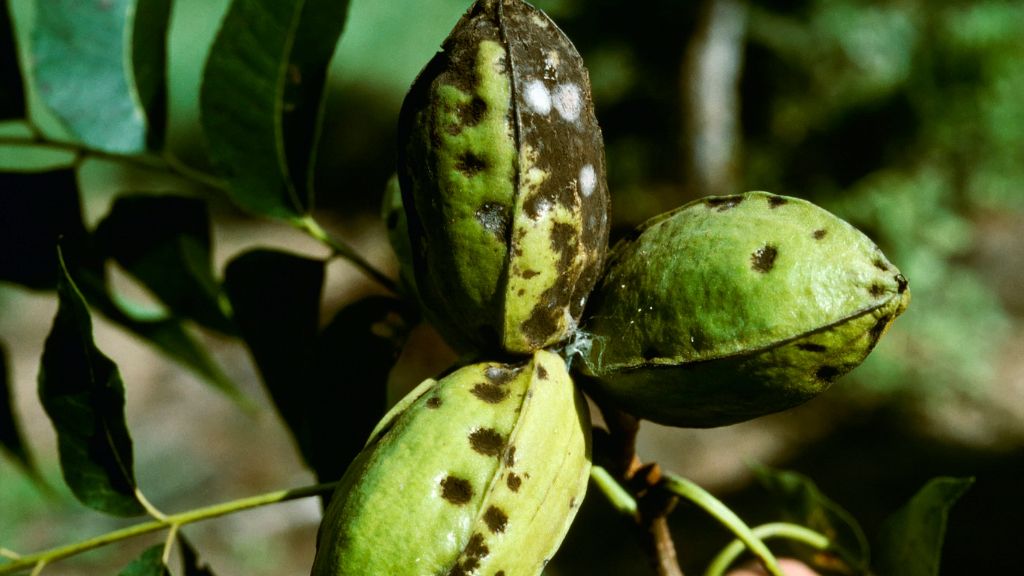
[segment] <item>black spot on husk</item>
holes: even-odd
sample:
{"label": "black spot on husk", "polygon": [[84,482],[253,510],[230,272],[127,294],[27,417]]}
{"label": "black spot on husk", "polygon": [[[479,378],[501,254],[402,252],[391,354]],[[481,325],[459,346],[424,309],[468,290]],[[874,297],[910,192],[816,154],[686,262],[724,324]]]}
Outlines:
{"label": "black spot on husk", "polygon": [[762,273],[767,273],[771,271],[774,265],[778,252],[777,248],[771,245],[767,245],[754,251],[751,256],[751,266],[753,270]]}
{"label": "black spot on husk", "polygon": [[509,394],[508,390],[501,386],[493,384],[483,383],[477,383],[471,390],[472,394],[482,401],[491,404],[497,404],[504,400]]}
{"label": "black spot on husk", "polygon": [[841,373],[839,369],[833,366],[825,365],[818,369],[815,374],[816,378],[821,381],[831,383],[839,377]]}
{"label": "black spot on husk", "polygon": [[486,511],[483,518],[489,529],[493,533],[504,532],[507,526],[508,518],[507,514],[502,510],[494,506],[490,506]]}
{"label": "black spot on husk", "polygon": [[705,203],[709,208],[713,208],[720,212],[724,212],[733,208],[740,204],[745,198],[741,196],[726,196],[722,197],[711,197],[705,199]]}
{"label": "black spot on husk", "polygon": [[495,430],[490,428],[481,428],[471,433],[468,437],[471,446],[474,451],[487,456],[497,456],[502,452],[505,442],[503,436]]}
{"label": "black spot on husk", "polygon": [[827,234],[827,230],[823,229],[817,229],[812,234],[814,239],[819,240],[823,239]]}
{"label": "black spot on husk", "polygon": [[803,351],[812,352],[818,353],[827,351],[827,347],[819,344],[811,343],[802,343],[797,345],[797,348]]}
{"label": "black spot on husk", "polygon": [[455,169],[462,173],[467,177],[472,177],[484,170],[488,167],[487,161],[479,156],[471,152],[465,152],[456,160]]}
{"label": "black spot on husk", "polygon": [[788,203],[788,199],[778,196],[773,195],[768,197],[769,206],[773,209]]}
{"label": "black spot on husk", "polygon": [[453,504],[459,505],[463,505],[469,502],[472,498],[473,494],[473,490],[470,482],[464,479],[449,475],[444,478],[440,483],[442,490],[442,497],[446,500]]}

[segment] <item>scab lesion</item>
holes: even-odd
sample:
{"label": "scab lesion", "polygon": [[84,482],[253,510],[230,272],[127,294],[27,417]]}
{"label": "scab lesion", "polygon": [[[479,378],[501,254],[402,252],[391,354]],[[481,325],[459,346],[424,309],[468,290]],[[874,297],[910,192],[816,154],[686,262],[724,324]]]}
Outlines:
{"label": "scab lesion", "polygon": [[505,439],[500,433],[492,428],[480,428],[469,434],[468,438],[471,448],[478,453],[487,456],[499,456],[503,451],[505,444]]}
{"label": "scab lesion", "polygon": [[761,273],[768,273],[773,269],[778,253],[778,249],[771,244],[767,244],[762,247],[754,251],[751,255],[751,268],[755,271]]}
{"label": "scab lesion", "polygon": [[744,196],[723,196],[721,197],[709,197],[704,200],[705,205],[710,209],[715,209],[719,212],[725,212],[737,206],[744,201]]}
{"label": "scab lesion", "polygon": [[473,498],[473,489],[471,483],[467,480],[452,475],[448,475],[440,482],[442,498],[451,503],[457,505],[465,505]]}

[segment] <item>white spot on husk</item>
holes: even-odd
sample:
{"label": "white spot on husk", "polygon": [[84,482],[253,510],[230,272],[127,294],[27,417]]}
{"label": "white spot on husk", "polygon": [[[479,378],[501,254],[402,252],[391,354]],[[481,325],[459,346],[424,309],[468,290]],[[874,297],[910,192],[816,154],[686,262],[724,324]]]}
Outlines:
{"label": "white spot on husk", "polygon": [[596,186],[596,173],[593,166],[588,164],[581,168],[579,175],[580,190],[584,197],[589,197],[593,192]]}
{"label": "white spot on husk", "polygon": [[551,95],[547,88],[541,80],[534,80],[527,85],[525,95],[527,103],[534,112],[541,115],[546,115],[550,113],[552,105]]}
{"label": "white spot on husk", "polygon": [[567,121],[574,122],[579,118],[582,107],[581,93],[579,88],[576,84],[570,83],[558,85],[555,90],[553,97],[553,105],[563,119]]}

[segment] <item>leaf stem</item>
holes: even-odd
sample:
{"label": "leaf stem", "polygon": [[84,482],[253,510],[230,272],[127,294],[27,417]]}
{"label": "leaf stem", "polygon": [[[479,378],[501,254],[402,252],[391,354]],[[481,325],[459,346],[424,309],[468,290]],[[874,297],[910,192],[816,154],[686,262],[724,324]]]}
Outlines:
{"label": "leaf stem", "polygon": [[53,548],[32,554],[22,556],[14,561],[0,565],[0,575],[11,574],[34,566],[33,574],[37,574],[42,567],[56,560],[65,558],[123,540],[165,529],[174,529],[184,525],[249,509],[323,494],[332,491],[339,482],[333,482],[288,490],[277,491],[255,496],[217,504],[180,513],[166,516],[164,520],[157,520],[141,523],[68,545]]}
{"label": "leaf stem", "polygon": [[606,469],[600,466],[593,465],[590,472],[591,479],[618,512],[633,519],[637,519],[638,509],[637,502],[621,484],[618,483]]}
{"label": "leaf stem", "polygon": [[227,190],[227,183],[214,176],[188,166],[167,150],[160,156],[148,155],[129,155],[113,153],[74,142],[52,139],[30,125],[29,126],[35,136],[29,137],[8,136],[0,138],[0,146],[42,147],[73,152],[86,157],[91,157],[133,166],[148,170],[160,170],[174,174],[182,178],[214,189]]}
{"label": "leaf stem", "polygon": [[[754,528],[750,531],[761,540],[772,538],[785,538],[806,544],[818,550],[826,550],[831,546],[828,537],[818,532],[796,524],[781,522],[763,524]],[[743,552],[747,548],[741,540],[737,539],[731,542],[716,555],[705,572],[705,576],[721,576],[735,561]]]}
{"label": "leaf stem", "polygon": [[764,543],[754,534],[748,525],[723,503],[694,482],[671,473],[667,473],[663,476],[661,484],[666,490],[690,501],[707,512],[735,534],[764,565],[767,571],[773,576],[784,576],[774,556]]}
{"label": "leaf stem", "polygon": [[379,270],[346,243],[332,236],[320,226],[318,222],[311,216],[307,216],[291,220],[294,225],[330,248],[334,255],[345,259],[390,291],[397,294],[398,287],[394,280]]}

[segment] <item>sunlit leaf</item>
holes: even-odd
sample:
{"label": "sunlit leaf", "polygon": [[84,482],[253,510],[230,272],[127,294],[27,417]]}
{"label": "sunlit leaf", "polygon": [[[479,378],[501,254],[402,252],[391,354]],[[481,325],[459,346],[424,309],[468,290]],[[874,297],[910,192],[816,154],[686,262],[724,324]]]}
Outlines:
{"label": "sunlit leaf", "polygon": [[125,421],[123,384],[116,364],[103,354],[93,342],[91,318],[82,296],[61,259],[58,286],[59,307],[50,332],[46,340],[39,373],[39,397],[56,430],[60,460],[65,481],[75,496],[85,505],[107,513],[125,516],[141,514],[144,510],[136,495],[132,443]]}
{"label": "sunlit leaf", "polygon": [[164,545],[158,544],[146,549],[142,554],[118,573],[118,576],[170,576],[170,571],[162,559]]}
{"label": "sunlit leaf", "polygon": [[278,251],[257,249],[245,253],[230,261],[225,270],[224,287],[232,306],[235,322],[251,353],[265,385],[278,411],[291,431],[302,454],[309,463],[311,433],[306,415],[308,380],[314,360],[325,262]]}
{"label": "sunlit leaf", "polygon": [[[169,10],[168,0],[46,0],[37,4],[33,41],[34,75],[41,97],[73,135],[89,146],[113,153],[130,154],[144,152],[154,124],[162,132],[161,96],[165,65],[164,48]],[[146,116],[150,105],[155,113],[152,119]]]}
{"label": "sunlit leaf", "polygon": [[831,568],[844,564],[852,568],[858,573],[866,573],[870,560],[870,549],[862,529],[852,515],[822,493],[810,479],[796,472],[779,470],[759,466],[754,468],[757,479],[781,506],[784,520],[807,527],[828,537],[831,544],[830,550],[838,554],[838,559],[819,554],[815,559]]}
{"label": "sunlit leaf", "polygon": [[25,114],[25,96],[22,76],[18,59],[15,41],[15,37],[8,2],[4,2],[0,9],[0,86],[4,86],[0,93],[0,120],[23,118]]}
{"label": "sunlit leaf", "polygon": [[888,518],[884,523],[875,546],[876,556],[876,567],[881,575],[920,576],[938,576],[942,549],[950,509],[973,484],[973,478],[938,477],[931,480],[903,507]]}
{"label": "sunlit leaf", "polygon": [[387,378],[405,342],[410,326],[407,319],[410,314],[401,301],[386,297],[374,296],[362,299],[342,309],[324,329],[317,340],[315,370],[304,393],[308,399],[308,419],[311,429],[311,452],[309,460],[320,481],[325,482],[339,479],[351,460],[362,448],[369,434],[387,408]]}
{"label": "sunlit leaf", "polygon": [[0,444],[14,459],[20,466],[34,476],[38,477],[38,471],[29,452],[26,443],[19,427],[13,399],[13,393],[10,387],[5,346],[0,341]]}
{"label": "sunlit leaf", "polygon": [[0,277],[0,281],[11,281],[36,289],[51,289],[56,286],[58,276],[53,265],[58,239],[64,243],[64,257],[70,269],[86,264],[94,269],[98,267],[90,258],[90,239],[84,226],[75,173],[71,168],[43,172],[27,173],[0,172]]}
{"label": "sunlit leaf", "polygon": [[344,23],[348,4],[346,0],[233,0],[214,43],[204,72],[200,103],[202,122],[210,153],[228,177],[231,196],[237,204],[254,213],[281,218],[297,217],[307,213],[312,205],[311,172],[318,131],[321,102],[329,62]]}
{"label": "sunlit leaf", "polygon": [[234,329],[218,304],[220,289],[214,274],[211,259],[209,220],[206,204],[202,200],[175,196],[139,196],[119,197],[96,231],[97,247],[103,255],[111,257],[148,288],[166,305],[173,315],[192,319],[208,327],[229,333]]}

